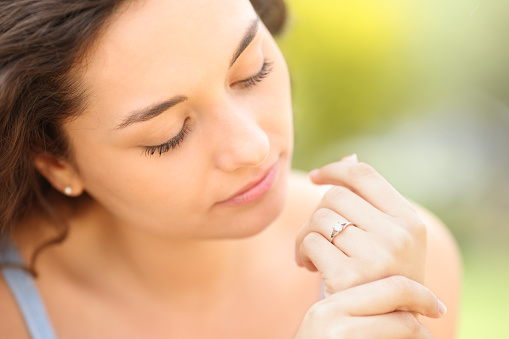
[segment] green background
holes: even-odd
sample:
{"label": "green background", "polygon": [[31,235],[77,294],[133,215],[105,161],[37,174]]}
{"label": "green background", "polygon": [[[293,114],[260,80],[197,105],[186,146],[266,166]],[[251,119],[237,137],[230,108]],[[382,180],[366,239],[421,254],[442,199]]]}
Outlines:
{"label": "green background", "polygon": [[426,206],[444,221],[457,239],[463,256],[462,302],[459,339],[509,338],[505,325],[509,300],[508,242],[509,238],[509,151],[509,44],[506,36],[509,31],[509,1],[481,0],[438,0],[416,1],[390,0],[289,0],[289,20],[284,34],[277,40],[287,59],[292,78],[296,141],[294,160],[294,168],[309,170],[355,152],[361,160],[372,164],[404,195]]}

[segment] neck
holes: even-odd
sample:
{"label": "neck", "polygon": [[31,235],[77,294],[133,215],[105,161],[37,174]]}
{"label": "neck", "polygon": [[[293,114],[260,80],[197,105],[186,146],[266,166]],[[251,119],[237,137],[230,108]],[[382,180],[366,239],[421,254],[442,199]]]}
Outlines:
{"label": "neck", "polygon": [[141,294],[150,295],[156,299],[178,303],[199,298],[201,303],[217,300],[233,286],[238,279],[242,266],[245,241],[225,240],[178,240],[165,238],[127,225],[116,225],[99,213],[88,212],[70,220],[71,228],[68,240],[53,250],[63,269],[72,272],[82,280],[90,282],[100,288],[111,288],[120,293],[132,294],[137,291]]}

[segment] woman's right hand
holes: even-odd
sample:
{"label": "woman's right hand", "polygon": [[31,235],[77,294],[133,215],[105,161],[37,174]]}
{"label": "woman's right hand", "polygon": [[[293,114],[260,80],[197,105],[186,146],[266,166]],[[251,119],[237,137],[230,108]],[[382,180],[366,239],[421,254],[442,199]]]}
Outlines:
{"label": "woman's right hand", "polygon": [[346,289],[336,293],[314,304],[306,314],[300,327],[295,339],[340,339],[366,338],[389,339],[410,338],[414,339],[427,338],[433,338],[432,334],[418,320],[411,312],[417,313],[427,317],[438,318],[445,314],[446,308],[429,289],[418,283],[402,276],[392,276],[383,279]]}

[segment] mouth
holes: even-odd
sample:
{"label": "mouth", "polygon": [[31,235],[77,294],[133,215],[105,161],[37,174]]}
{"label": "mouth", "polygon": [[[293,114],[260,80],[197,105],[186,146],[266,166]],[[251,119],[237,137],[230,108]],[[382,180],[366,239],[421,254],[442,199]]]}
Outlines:
{"label": "mouth", "polygon": [[237,192],[230,197],[225,200],[219,202],[217,205],[226,206],[240,206],[249,204],[256,201],[265,195],[273,186],[277,176],[278,162],[277,162],[264,172],[257,178],[246,185]]}

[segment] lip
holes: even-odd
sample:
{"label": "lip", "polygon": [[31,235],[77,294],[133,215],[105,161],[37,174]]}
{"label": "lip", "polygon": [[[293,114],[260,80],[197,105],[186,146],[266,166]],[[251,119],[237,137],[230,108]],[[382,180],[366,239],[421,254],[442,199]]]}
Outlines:
{"label": "lip", "polygon": [[275,181],[277,176],[278,162],[276,162],[258,178],[252,181],[246,185],[237,192],[230,197],[216,204],[223,206],[240,206],[249,204],[256,201],[265,195],[272,187]]}

